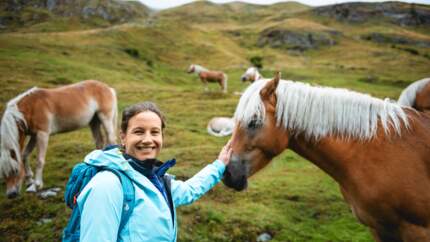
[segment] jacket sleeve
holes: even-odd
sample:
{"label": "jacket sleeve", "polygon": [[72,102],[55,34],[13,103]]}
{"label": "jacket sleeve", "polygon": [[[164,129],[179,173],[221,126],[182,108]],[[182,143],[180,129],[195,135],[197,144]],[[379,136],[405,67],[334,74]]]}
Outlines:
{"label": "jacket sleeve", "polygon": [[80,231],[80,242],[105,241],[117,241],[119,226],[122,212],[123,194],[121,183],[118,177],[114,174],[108,171],[103,171],[96,174],[82,191],[77,200],[79,208],[81,212]]}
{"label": "jacket sleeve", "polygon": [[226,166],[223,162],[219,160],[215,160],[213,163],[208,165],[195,175],[191,178],[186,181],[182,181],[172,180],[171,185],[171,189],[172,199],[175,206],[176,207],[183,205],[189,204],[200,198],[204,194],[214,186],[220,181],[223,175]]}

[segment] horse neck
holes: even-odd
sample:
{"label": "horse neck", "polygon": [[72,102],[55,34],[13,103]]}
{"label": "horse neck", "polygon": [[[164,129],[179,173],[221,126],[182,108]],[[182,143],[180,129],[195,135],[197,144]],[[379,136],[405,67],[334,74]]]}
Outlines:
{"label": "horse neck", "polygon": [[200,74],[202,72],[207,70],[201,66],[195,65],[194,67],[194,71],[196,74]]}
{"label": "horse neck", "polygon": [[[359,145],[358,143],[332,138],[333,137],[323,138],[318,141],[309,141],[300,135],[296,137],[290,137],[289,144],[289,148],[301,156],[313,163],[334,179],[340,184],[344,183],[352,162],[349,162],[348,154],[359,148],[354,145]],[[354,164],[360,163],[358,161]]]}
{"label": "horse neck", "polygon": [[256,81],[263,78],[260,73],[256,70],[255,75],[255,79],[254,77],[255,80],[253,81]]}

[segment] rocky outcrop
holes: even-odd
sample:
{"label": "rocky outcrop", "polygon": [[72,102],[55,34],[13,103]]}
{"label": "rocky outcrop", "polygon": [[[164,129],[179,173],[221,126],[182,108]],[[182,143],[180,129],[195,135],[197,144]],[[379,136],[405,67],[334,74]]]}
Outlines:
{"label": "rocky outcrop", "polygon": [[426,48],[430,48],[430,40],[421,40],[393,34],[373,33],[369,33],[371,34],[362,35],[361,38],[362,39],[378,43],[393,44],[413,45],[413,46]]}
{"label": "rocky outcrop", "polygon": [[340,33],[335,31],[317,32],[298,31],[286,29],[278,28],[268,28],[260,33],[257,45],[260,47],[269,46],[273,48],[281,48],[285,49],[301,51],[305,51],[311,49],[317,49],[324,46],[331,46],[336,44],[336,41],[334,37],[340,35]]}
{"label": "rocky outcrop", "polygon": [[324,16],[337,19],[339,21],[354,23],[362,23],[372,19],[384,17],[393,23],[405,26],[430,26],[430,6],[414,4],[391,2],[385,3],[348,3],[319,7],[312,10],[316,15]]}
{"label": "rocky outcrop", "polygon": [[[71,17],[77,17],[86,20],[92,18],[99,18],[111,23],[119,23],[127,21],[137,17],[144,17],[148,15],[149,9],[139,2],[108,0],[47,0],[6,0],[0,4],[0,9],[2,13],[0,16],[0,25],[7,25],[13,23],[22,24],[26,21],[41,22],[37,20],[44,20],[48,17],[52,16]],[[41,16],[45,16],[45,18],[41,18]]]}

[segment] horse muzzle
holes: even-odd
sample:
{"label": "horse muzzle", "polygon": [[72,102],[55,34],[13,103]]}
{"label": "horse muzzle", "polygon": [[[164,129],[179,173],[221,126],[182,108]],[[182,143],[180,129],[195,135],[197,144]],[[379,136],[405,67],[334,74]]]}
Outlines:
{"label": "horse muzzle", "polygon": [[227,166],[224,175],[223,179],[222,179],[224,184],[228,187],[235,189],[237,191],[241,191],[247,188],[247,170],[244,162],[240,160],[239,160],[237,156],[233,155],[231,159],[231,161]]}
{"label": "horse muzzle", "polygon": [[6,195],[8,199],[12,199],[18,197],[19,194],[18,189],[14,189],[16,188],[9,190],[6,192]]}

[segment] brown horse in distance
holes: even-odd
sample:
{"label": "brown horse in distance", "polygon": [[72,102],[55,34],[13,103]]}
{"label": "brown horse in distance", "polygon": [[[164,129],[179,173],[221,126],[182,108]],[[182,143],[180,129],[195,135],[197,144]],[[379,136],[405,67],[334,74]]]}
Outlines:
{"label": "brown horse in distance", "polygon": [[411,84],[405,89],[404,89],[399,98],[398,101],[399,104],[412,107],[419,111],[423,112],[426,111],[430,111],[430,78],[426,78],[417,81]]}
{"label": "brown horse in distance", "polygon": [[235,120],[238,122],[232,136],[232,144],[233,154],[223,180],[226,185],[237,190],[244,190],[247,185],[247,178],[266,166],[273,158],[288,148],[315,164],[337,182],[345,199],[360,222],[369,227],[376,241],[387,242],[414,241],[419,242],[430,241],[430,125],[430,116],[391,102],[344,89],[311,86],[304,83],[279,80],[279,76],[271,80],[261,80],[250,85],[242,96],[236,109]]}
{"label": "brown horse in distance", "polygon": [[[89,124],[97,147],[101,148],[106,144],[114,144],[116,140],[117,99],[115,90],[105,84],[98,81],[91,80],[53,89],[33,88],[19,95],[8,102],[1,123],[1,141],[0,176],[5,180],[7,188],[6,194],[10,199],[18,195],[25,176],[28,184],[27,191],[33,192],[43,187],[42,175],[49,138],[51,134],[66,132],[78,129]],[[36,146],[38,151],[35,179],[33,181],[33,174],[28,161],[28,156]],[[26,145],[26,136],[31,137]],[[104,131],[105,137],[101,134],[101,127]]]}
{"label": "brown horse in distance", "polygon": [[193,65],[190,65],[187,72],[190,73],[196,73],[205,86],[205,91],[209,90],[208,89],[208,83],[210,82],[219,84],[223,92],[226,93],[227,91],[227,86],[228,76],[224,73],[220,71],[215,71],[209,70],[199,65],[191,64]]}

